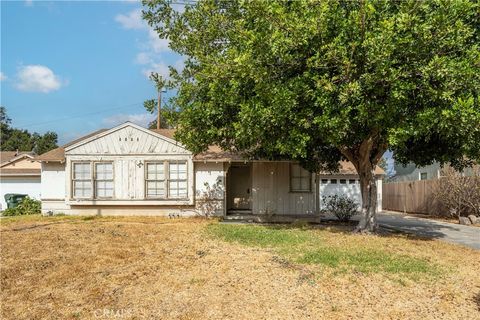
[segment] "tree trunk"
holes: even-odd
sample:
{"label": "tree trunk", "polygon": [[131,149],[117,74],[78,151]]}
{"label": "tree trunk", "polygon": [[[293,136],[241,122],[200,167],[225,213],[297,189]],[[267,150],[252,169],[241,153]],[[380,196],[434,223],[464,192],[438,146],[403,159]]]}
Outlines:
{"label": "tree trunk", "polygon": [[355,230],[357,232],[365,233],[369,233],[376,232],[378,228],[377,219],[377,186],[374,171],[374,167],[369,163],[359,164],[357,170],[360,180],[361,196],[362,200],[361,215],[360,221]]}

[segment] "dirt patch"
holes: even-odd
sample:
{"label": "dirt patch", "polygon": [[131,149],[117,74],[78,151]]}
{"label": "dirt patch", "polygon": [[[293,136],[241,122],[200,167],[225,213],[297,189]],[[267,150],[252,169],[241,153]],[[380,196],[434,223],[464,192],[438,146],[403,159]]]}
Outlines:
{"label": "dirt patch", "polygon": [[263,247],[249,246],[220,240],[206,233],[207,224],[215,222],[198,219],[129,218],[98,218],[94,220],[41,218],[1,223],[1,295],[1,319],[287,319],[400,319],[431,319],[435,318],[478,319],[480,315],[478,297],[480,293],[480,252],[436,241],[426,241],[400,236],[364,236],[326,230],[318,231],[328,245],[355,245],[428,260],[449,270],[434,280],[420,279],[416,281],[394,278],[384,273],[341,272],[336,269],[317,265],[293,263],[267,246]]}

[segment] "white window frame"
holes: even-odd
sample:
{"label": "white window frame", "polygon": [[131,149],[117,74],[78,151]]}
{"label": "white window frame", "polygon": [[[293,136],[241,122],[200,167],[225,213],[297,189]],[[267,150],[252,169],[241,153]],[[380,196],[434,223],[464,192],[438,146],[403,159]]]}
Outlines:
{"label": "white window frame", "polygon": [[[292,193],[311,193],[312,191],[312,173],[306,170],[297,163],[290,163],[290,171],[289,169],[290,175],[289,179],[290,191]],[[308,189],[303,189],[297,188],[299,189],[294,189],[293,187],[292,180],[295,179],[308,179]],[[298,176],[294,176],[293,172],[294,170],[294,166],[298,166],[300,169],[301,174]],[[303,175],[302,175],[302,172],[307,172],[309,176]],[[300,187],[302,185],[301,181],[300,183]]]}
{"label": "white window frame", "polygon": [[[89,161],[72,161],[71,164],[71,198],[74,199],[92,199],[94,195],[94,188],[92,176],[92,163]],[[76,192],[75,183],[77,181],[86,181],[90,182],[91,194],[90,196],[76,196],[75,190]],[[76,178],[75,169],[75,165],[77,164],[88,164],[90,168],[89,174],[89,178],[87,179],[80,179]]]}
{"label": "white window frame", "polygon": [[[150,200],[154,199],[169,200],[184,200],[188,199],[189,195],[189,165],[187,159],[183,160],[166,160],[154,161],[156,160],[149,161],[145,161],[145,184],[144,182],[145,193],[144,198]],[[162,180],[154,179],[148,179],[148,164],[163,164],[164,172],[163,186],[164,186],[164,196],[148,196],[148,181],[158,181],[162,182]],[[170,179],[170,164],[174,163],[184,163],[186,170],[185,175],[185,179]],[[171,196],[170,187],[170,183],[173,181],[177,182],[185,181],[186,185],[186,191],[185,196]]]}
{"label": "white window frame", "polygon": [[[145,181],[144,185],[145,189],[145,193],[144,195],[145,199],[166,199],[167,197],[167,170],[166,161],[145,161],[145,168],[144,172],[145,176]],[[149,179],[148,176],[148,166],[152,164],[159,165],[163,166],[163,179]],[[163,196],[149,196],[148,193],[148,182],[164,183],[163,184]]]}
{"label": "white window frame", "polygon": [[[115,198],[115,186],[114,179],[115,175],[114,168],[114,162],[112,161],[96,161],[94,162],[93,163],[93,170],[94,168],[93,177],[93,185],[94,199],[111,199]],[[97,174],[97,164],[111,164],[112,166],[112,178],[110,179],[98,179]],[[112,196],[98,196],[97,187],[97,181],[107,182],[111,182],[112,184]]]}
{"label": "white window frame", "polygon": [[[93,200],[100,199],[98,200],[110,199],[114,199],[115,195],[115,184],[114,161],[72,161],[71,164],[71,174],[70,172],[71,178],[71,199],[80,199],[78,200],[86,199]],[[112,197],[98,197],[97,192],[96,181],[98,181],[96,178],[96,163],[112,163],[112,179],[104,180],[99,181],[112,181],[113,191]],[[89,181],[91,186],[91,196],[75,196],[75,181]],[[90,174],[88,179],[79,179],[75,178],[75,164],[88,164],[90,168]]]}
{"label": "white window frame", "polygon": [[[184,199],[188,198],[188,165],[187,161],[183,160],[171,160],[173,161],[168,161],[168,198],[171,199]],[[178,194],[179,186],[180,182],[185,182],[185,195],[171,195],[171,190],[170,185],[172,182],[176,183],[177,187],[177,192]],[[178,165],[180,164],[184,164],[185,166],[185,179],[182,179],[178,178]],[[171,165],[173,164],[177,165],[177,177],[176,179],[172,179],[170,175],[170,165]]]}

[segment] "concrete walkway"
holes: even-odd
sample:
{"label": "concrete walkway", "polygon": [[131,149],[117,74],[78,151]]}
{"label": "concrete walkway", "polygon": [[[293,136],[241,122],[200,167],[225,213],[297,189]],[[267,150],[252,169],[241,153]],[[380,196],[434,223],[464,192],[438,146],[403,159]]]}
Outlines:
{"label": "concrete walkway", "polygon": [[471,226],[460,225],[428,219],[414,217],[405,215],[400,213],[385,211],[377,215],[380,226],[400,231],[417,235],[423,237],[441,240],[470,247],[475,249],[480,250],[480,228]]}

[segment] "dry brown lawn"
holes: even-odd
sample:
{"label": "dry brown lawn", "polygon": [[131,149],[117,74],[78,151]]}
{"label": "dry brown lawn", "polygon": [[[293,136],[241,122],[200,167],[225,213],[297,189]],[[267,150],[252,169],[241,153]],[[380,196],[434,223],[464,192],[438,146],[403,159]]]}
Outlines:
{"label": "dry brown lawn", "polygon": [[252,246],[217,237],[208,230],[217,222],[195,219],[135,218],[131,217],[90,219],[65,217],[46,218],[38,217],[1,219],[1,319],[301,319],[480,319],[480,252],[470,249],[441,242],[409,238],[401,235],[379,236],[354,235],[336,230],[294,230],[294,236],[305,234],[322,240],[333,250],[344,247],[365,248],[400,256],[420,259],[437,270],[433,273],[406,275],[384,272],[362,272],[355,269],[311,263],[299,263],[289,250],[274,248],[268,245]]}

